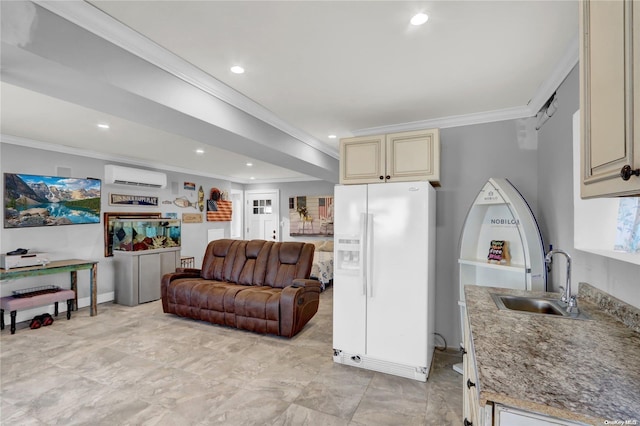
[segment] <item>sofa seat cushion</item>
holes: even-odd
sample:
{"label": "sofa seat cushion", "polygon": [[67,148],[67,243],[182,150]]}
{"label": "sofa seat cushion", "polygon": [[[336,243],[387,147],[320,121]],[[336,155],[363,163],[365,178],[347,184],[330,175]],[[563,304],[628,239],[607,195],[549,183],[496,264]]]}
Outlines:
{"label": "sofa seat cushion", "polygon": [[282,289],[269,287],[253,287],[245,291],[238,293],[235,300],[235,313],[236,327],[255,332],[279,335],[280,313],[280,298],[282,293]]}
{"label": "sofa seat cushion", "polygon": [[167,298],[169,311],[181,316],[189,317],[221,325],[236,326],[235,313],[235,301],[237,294],[245,290],[262,288],[196,278],[181,278],[173,281],[167,292]]}

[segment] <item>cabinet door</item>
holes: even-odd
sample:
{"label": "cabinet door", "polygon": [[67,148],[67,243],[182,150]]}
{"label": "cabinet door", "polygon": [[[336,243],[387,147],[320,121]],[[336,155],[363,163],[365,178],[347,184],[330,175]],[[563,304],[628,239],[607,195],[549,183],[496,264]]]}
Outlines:
{"label": "cabinet door", "polygon": [[438,129],[390,134],[386,136],[386,179],[394,182],[405,181],[428,180],[434,182],[439,182],[439,164],[440,150]]}
{"label": "cabinet door", "polygon": [[[639,86],[637,67],[632,67],[633,55],[631,44],[632,30],[632,1],[587,1],[580,2],[581,12],[581,100],[582,141],[581,160],[583,185],[580,192],[583,198],[611,195],[628,195],[640,193],[640,177],[633,177],[628,181],[621,180],[620,173],[623,166],[628,165],[635,169],[640,167],[640,145],[634,143],[633,81]],[[637,45],[633,50],[637,51]]]}
{"label": "cabinet door", "polygon": [[160,255],[157,253],[144,255],[139,255],[139,298],[138,303],[144,303],[160,299],[161,295]]}
{"label": "cabinet door", "polygon": [[[633,73],[633,80],[632,84],[633,88],[633,116],[632,120],[633,126],[633,139],[634,157],[633,168],[640,168],[640,0],[634,0],[632,4],[632,24],[631,26],[633,35],[632,46],[633,44],[632,59],[628,62],[632,63]],[[640,177],[636,177],[636,185],[638,188],[636,194],[640,196]]]}
{"label": "cabinet door", "polygon": [[161,277],[168,273],[175,273],[176,268],[180,266],[180,251],[169,251],[160,253],[160,277]]}
{"label": "cabinet door", "polygon": [[355,184],[383,182],[385,177],[385,163],[384,136],[380,135],[341,139],[340,143],[340,184]]}
{"label": "cabinet door", "polygon": [[474,425],[483,425],[482,411],[479,405],[479,397],[477,387],[477,378],[475,357],[469,327],[468,317],[465,314],[463,327],[464,333],[464,344],[465,354],[463,360],[463,417],[470,423]]}

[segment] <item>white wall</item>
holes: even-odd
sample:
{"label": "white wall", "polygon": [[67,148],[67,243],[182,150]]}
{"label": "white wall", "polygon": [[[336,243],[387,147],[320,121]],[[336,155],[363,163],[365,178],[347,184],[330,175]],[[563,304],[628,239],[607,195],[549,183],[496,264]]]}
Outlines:
{"label": "white wall", "polygon": [[[5,253],[19,247],[50,253],[51,260],[74,258],[98,260],[98,302],[113,300],[114,276],[112,257],[104,258],[104,230],[102,219],[100,224],[68,225],[64,226],[15,229],[7,229],[3,226],[0,232],[0,252]],[[162,202],[172,202],[175,198],[185,196],[192,201],[197,200],[197,192],[183,189],[183,182],[195,182],[197,188],[202,185],[207,199],[212,186],[227,191],[231,188],[231,182],[174,172],[167,172],[168,184],[166,189],[141,188],[116,185],[102,185],[102,212],[110,211],[121,212],[159,212],[163,213],[176,212],[181,219],[183,213],[195,213],[200,212],[193,208],[180,208],[173,204],[165,204]],[[91,177],[103,179],[104,165],[115,163],[88,157],[72,155],[4,143],[0,143],[0,173],[19,173],[57,176],[57,167],[71,168],[71,177]],[[225,236],[229,238],[229,222],[207,222],[205,217],[203,223],[189,224],[182,224],[182,256],[195,256],[196,266],[200,266],[207,242],[207,229],[224,228]],[[1,296],[10,295],[12,290],[46,284],[69,286],[69,274],[57,274],[41,278],[24,279],[11,282],[2,282],[0,289]],[[112,206],[108,204],[109,193],[158,196],[159,200],[159,207]],[[89,290],[89,272],[82,271],[78,273],[80,306],[88,306]],[[0,220],[4,223],[4,212],[2,208]]]}

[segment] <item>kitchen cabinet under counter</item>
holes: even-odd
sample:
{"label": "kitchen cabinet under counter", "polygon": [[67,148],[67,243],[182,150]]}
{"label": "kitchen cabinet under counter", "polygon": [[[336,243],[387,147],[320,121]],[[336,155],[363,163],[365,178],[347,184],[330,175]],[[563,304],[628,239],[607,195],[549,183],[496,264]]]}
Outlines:
{"label": "kitchen cabinet under counter", "polygon": [[[580,283],[578,298],[580,310],[589,318],[584,319],[520,312],[499,308],[491,294],[504,294],[514,296],[560,298],[556,293],[534,292],[491,287],[465,286],[467,306],[466,323],[469,343],[465,347],[465,373],[471,376],[475,395],[471,394],[465,398],[465,414],[475,417],[467,422],[477,425],[565,425],[640,424],[640,314],[640,310],[616,299],[585,283]],[[470,391],[465,384],[465,393]]]}

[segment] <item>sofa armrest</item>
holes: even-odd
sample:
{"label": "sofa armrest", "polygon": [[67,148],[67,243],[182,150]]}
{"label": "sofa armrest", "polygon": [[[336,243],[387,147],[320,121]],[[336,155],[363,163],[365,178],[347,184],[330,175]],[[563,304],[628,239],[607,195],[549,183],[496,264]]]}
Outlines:
{"label": "sofa armrest", "polygon": [[291,286],[295,288],[309,288],[311,289],[316,288],[320,290],[322,285],[318,280],[310,279],[294,279]]}
{"label": "sofa armrest", "polygon": [[318,308],[321,284],[317,280],[301,279],[295,279],[291,285],[282,289],[280,301],[280,335],[284,337],[291,337],[298,333],[304,326],[315,314]]}
{"label": "sofa armrest", "polygon": [[161,297],[163,305],[164,312],[168,312],[167,299],[167,290],[173,280],[184,278],[200,278],[200,269],[186,268],[177,268],[175,273],[168,273],[162,276],[160,286],[161,284]]}

